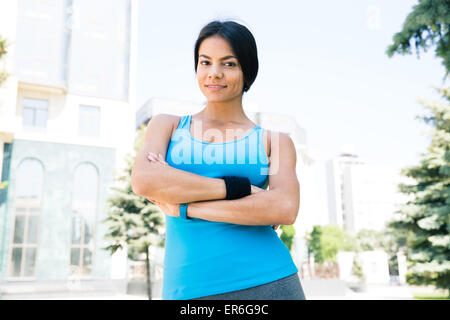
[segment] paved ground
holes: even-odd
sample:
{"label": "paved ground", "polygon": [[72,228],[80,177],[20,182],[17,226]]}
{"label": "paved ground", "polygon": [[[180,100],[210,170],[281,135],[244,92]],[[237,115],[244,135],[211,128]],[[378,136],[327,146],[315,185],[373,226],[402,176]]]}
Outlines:
{"label": "paved ground", "polygon": [[372,285],[367,287],[367,290],[364,292],[355,292],[349,289],[346,291],[345,295],[325,296],[326,295],[307,296],[307,299],[312,300],[413,300],[413,295],[412,291],[410,287],[405,285],[398,286],[398,285],[393,286],[387,285]]}
{"label": "paved ground", "polygon": [[[327,296],[325,295],[309,295],[306,293],[308,300],[409,300],[413,299],[413,293],[411,287],[404,285],[370,285],[365,292],[354,292],[348,288],[345,293],[346,294],[340,295]],[[132,295],[119,295],[97,294],[83,294],[82,293],[75,295],[70,295],[50,294],[34,296],[25,296],[5,297],[3,298],[26,300],[30,299],[45,300],[147,300],[146,296]]]}

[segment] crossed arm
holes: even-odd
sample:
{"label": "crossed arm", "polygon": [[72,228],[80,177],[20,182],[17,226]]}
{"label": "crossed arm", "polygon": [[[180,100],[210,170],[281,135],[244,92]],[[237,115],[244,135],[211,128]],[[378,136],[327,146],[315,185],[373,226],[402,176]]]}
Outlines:
{"label": "crossed arm", "polygon": [[269,190],[262,190],[240,199],[234,200],[225,200],[226,190],[223,179],[205,177],[171,167],[155,161],[150,161],[146,158],[148,153],[160,154],[165,160],[167,148],[175,120],[168,115],[157,115],[149,122],[144,145],[137,156],[132,171],[132,187],[134,193],[159,202],[168,204],[176,209],[180,203],[189,203],[187,214],[191,217],[212,221],[248,225],[286,225],[294,223],[299,209],[299,184],[295,173],[296,155],[295,148],[290,137],[284,134],[279,134],[278,142],[272,143],[272,148],[269,173]]}

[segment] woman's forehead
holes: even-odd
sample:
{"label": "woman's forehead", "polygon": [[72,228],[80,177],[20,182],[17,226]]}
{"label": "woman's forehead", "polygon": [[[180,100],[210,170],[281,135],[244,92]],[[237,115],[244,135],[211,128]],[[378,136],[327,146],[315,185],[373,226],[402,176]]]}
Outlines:
{"label": "woman's forehead", "polygon": [[226,56],[234,56],[233,50],[230,45],[226,40],[221,37],[210,37],[203,40],[199,48],[199,55],[205,55],[211,57],[214,55],[219,56],[222,58]]}

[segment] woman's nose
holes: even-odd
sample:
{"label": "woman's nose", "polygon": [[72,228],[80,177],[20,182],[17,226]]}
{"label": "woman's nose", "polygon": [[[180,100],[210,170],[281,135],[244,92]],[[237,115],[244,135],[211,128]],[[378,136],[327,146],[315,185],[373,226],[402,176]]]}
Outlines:
{"label": "woman's nose", "polygon": [[222,73],[220,69],[218,68],[220,67],[215,66],[214,65],[211,69],[209,76],[210,77],[214,77],[216,78],[221,77]]}
{"label": "woman's nose", "polygon": [[212,71],[209,75],[210,78],[214,77],[215,78],[220,78],[222,75],[222,73],[218,71]]}

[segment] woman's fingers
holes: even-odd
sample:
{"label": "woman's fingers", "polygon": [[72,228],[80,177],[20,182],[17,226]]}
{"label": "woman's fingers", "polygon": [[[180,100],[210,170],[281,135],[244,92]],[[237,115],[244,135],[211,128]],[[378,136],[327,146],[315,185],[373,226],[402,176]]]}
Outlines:
{"label": "woman's fingers", "polygon": [[265,190],[263,189],[262,189],[256,186],[252,185],[251,186],[251,194],[257,193],[263,191]]}
{"label": "woman's fingers", "polygon": [[157,157],[152,153],[148,152],[150,153],[147,153],[147,158],[151,161],[158,161]]}
{"label": "woman's fingers", "polygon": [[156,155],[156,154],[149,152],[148,151],[147,158],[151,161],[153,161],[158,162],[162,164],[167,164],[167,162],[166,162],[161,154]]}
{"label": "woman's fingers", "polygon": [[158,154],[158,156],[161,162],[166,163],[166,162],[162,155],[160,154]]}

